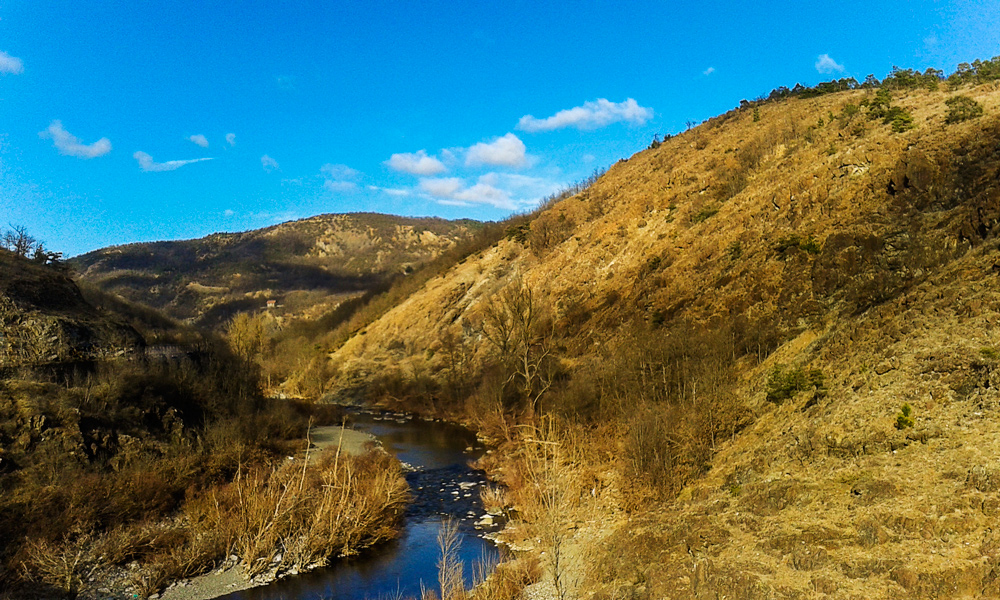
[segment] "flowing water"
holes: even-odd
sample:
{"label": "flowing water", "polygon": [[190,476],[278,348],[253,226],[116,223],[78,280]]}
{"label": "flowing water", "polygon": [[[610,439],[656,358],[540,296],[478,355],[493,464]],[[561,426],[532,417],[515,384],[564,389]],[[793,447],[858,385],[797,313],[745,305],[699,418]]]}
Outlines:
{"label": "flowing water", "polygon": [[444,521],[450,517],[458,522],[460,535],[459,554],[463,561],[467,585],[471,585],[476,563],[489,564],[497,557],[497,550],[482,537],[484,532],[473,525],[484,513],[479,498],[479,490],[486,482],[484,474],[469,467],[468,462],[481,456],[484,450],[472,432],[452,424],[416,419],[390,413],[356,412],[351,414],[350,425],[377,437],[387,451],[416,470],[405,474],[414,497],[405,514],[403,528],[398,539],[368,550],[363,557],[337,561],[333,566],[280,580],[269,585],[222,596],[228,600],[385,600],[408,597],[420,598],[421,585],[433,590],[437,589],[438,534]]}

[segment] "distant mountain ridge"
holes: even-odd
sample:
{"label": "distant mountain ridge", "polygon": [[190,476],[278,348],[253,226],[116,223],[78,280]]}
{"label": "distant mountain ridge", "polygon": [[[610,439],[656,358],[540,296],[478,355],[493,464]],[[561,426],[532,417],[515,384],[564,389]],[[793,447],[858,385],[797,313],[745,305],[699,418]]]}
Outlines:
{"label": "distant mountain ridge", "polygon": [[449,221],[438,218],[412,218],[369,213],[326,214],[241,233],[218,233],[194,240],[137,243],[100,249],[74,258],[69,262],[79,271],[83,279],[101,289],[164,311],[173,318],[211,327],[227,321],[234,313],[264,306],[268,299],[275,299],[289,311],[313,312],[347,297],[360,294],[399,274],[404,274],[475,234],[481,224],[472,220]]}

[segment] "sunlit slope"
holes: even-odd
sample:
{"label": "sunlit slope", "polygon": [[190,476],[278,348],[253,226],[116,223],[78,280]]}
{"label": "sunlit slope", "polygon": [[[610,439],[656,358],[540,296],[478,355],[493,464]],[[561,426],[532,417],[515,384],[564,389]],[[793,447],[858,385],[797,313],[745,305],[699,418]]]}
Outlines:
{"label": "sunlit slope", "polygon": [[[728,113],[617,164],[589,190],[549,207],[524,229],[431,282],[334,353],[340,395],[349,395],[377,378],[448,377],[458,345],[475,365],[490,352],[479,325],[492,294],[520,279],[552,313],[564,364],[571,374],[636,319],[667,327],[686,322],[729,327],[741,347],[739,394],[753,413],[753,424],[730,440],[721,440],[709,471],[660,510],[616,527],[611,517],[593,535],[609,541],[649,586],[682,597],[968,597],[1000,594],[994,574],[1000,563],[993,527],[1000,502],[1000,432],[998,382],[1000,291],[997,229],[1000,212],[1000,93],[990,84],[957,90],[895,92],[892,104],[909,109],[914,127],[900,131],[853,108],[875,95],[863,90],[765,104]],[[765,397],[768,375],[779,364],[823,371],[826,389],[770,403]],[[946,100],[960,93],[979,101],[985,116],[948,124]],[[614,539],[649,541],[614,546]],[[913,419],[897,428],[898,417]]]}

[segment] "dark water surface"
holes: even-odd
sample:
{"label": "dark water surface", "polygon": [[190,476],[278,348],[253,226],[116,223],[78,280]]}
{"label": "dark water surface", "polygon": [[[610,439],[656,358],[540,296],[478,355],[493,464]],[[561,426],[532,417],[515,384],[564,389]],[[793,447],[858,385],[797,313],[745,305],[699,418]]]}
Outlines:
{"label": "dark water surface", "polygon": [[479,498],[479,489],[486,481],[483,473],[467,466],[468,462],[481,456],[484,450],[470,431],[454,425],[383,413],[357,412],[350,415],[349,427],[378,436],[385,449],[416,469],[406,475],[414,499],[407,509],[400,537],[396,540],[369,550],[363,557],[339,561],[331,567],[280,580],[269,585],[222,596],[228,600],[366,600],[386,600],[402,597],[420,598],[421,583],[429,589],[437,589],[438,533],[442,524],[449,516],[458,521],[461,537],[459,553],[464,562],[467,585],[471,585],[475,563],[495,559],[497,551],[473,525],[484,514]]}

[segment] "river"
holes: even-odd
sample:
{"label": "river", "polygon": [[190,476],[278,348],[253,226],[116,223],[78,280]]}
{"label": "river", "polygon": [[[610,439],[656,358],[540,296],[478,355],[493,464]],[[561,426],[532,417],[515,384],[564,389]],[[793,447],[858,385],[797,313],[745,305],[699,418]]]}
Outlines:
{"label": "river", "polygon": [[476,529],[475,524],[484,513],[479,497],[479,490],[486,482],[484,474],[469,467],[467,463],[480,457],[485,450],[471,431],[458,426],[438,421],[428,421],[397,414],[366,411],[350,412],[349,427],[375,435],[386,450],[415,469],[405,475],[414,497],[405,514],[400,538],[369,550],[361,557],[338,561],[330,567],[279,580],[269,585],[233,593],[222,597],[228,600],[386,600],[404,598],[420,598],[422,583],[426,588],[437,591],[438,534],[444,521],[450,517],[459,522],[459,554],[463,561],[467,586],[471,585],[476,563],[496,560],[496,548],[482,537],[484,530]]}

